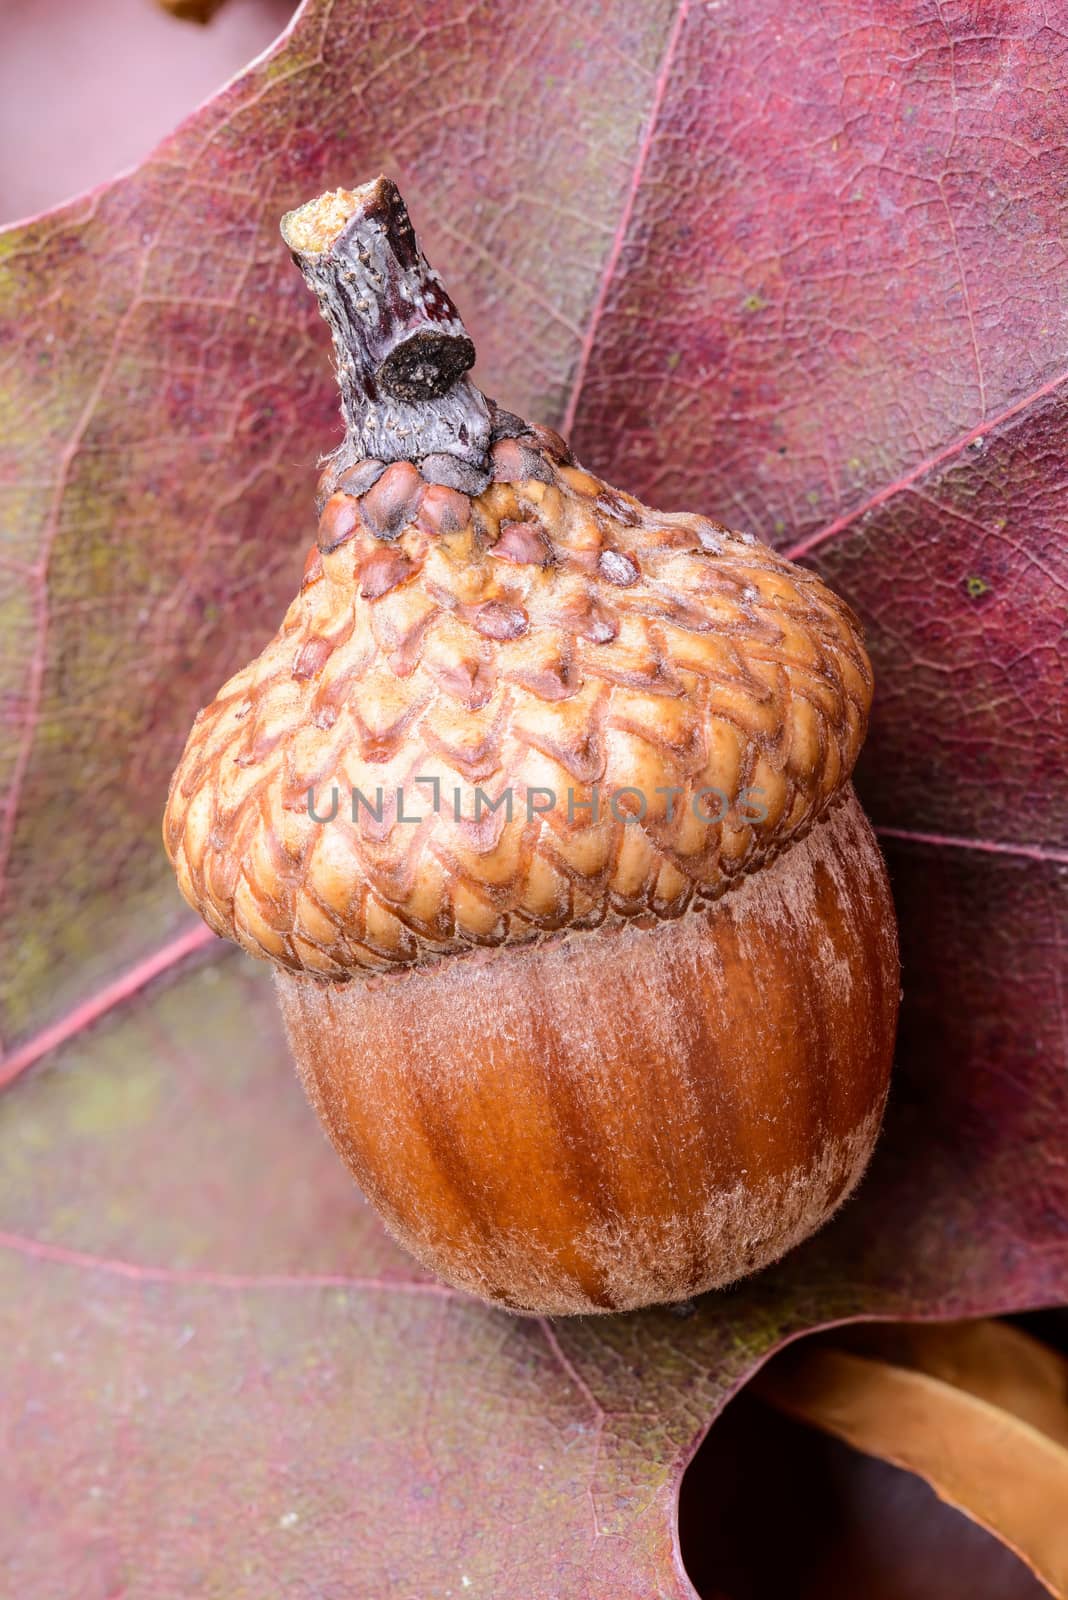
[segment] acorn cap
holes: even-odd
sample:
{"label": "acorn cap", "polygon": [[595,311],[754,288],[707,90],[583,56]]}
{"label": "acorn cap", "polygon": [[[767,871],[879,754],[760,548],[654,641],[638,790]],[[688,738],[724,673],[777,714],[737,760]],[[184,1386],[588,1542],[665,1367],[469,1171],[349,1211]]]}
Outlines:
{"label": "acorn cap", "polygon": [[[499,410],[470,385],[455,346],[443,358],[444,390],[421,401],[418,327],[354,362],[360,389],[346,404],[347,440],[325,471],[320,525],[300,590],[273,641],[199,713],[170,788],[164,839],[184,896],[216,932],[290,970],[336,980],[617,922],[679,917],[762,869],[811,829],[844,792],[864,737],[873,681],[854,613],[812,573],[700,516],[656,513],[575,464],[560,436]],[[313,234],[313,272],[346,241],[366,255],[365,212],[377,210],[387,248],[396,191],[384,180],[344,195],[328,232]],[[435,412],[412,460],[409,422],[393,439],[390,419],[423,405]],[[467,339],[451,301],[434,303],[446,340]],[[361,444],[370,385],[378,455]],[[408,398],[387,394],[380,375],[389,362]],[[486,418],[482,435],[462,419]]]}

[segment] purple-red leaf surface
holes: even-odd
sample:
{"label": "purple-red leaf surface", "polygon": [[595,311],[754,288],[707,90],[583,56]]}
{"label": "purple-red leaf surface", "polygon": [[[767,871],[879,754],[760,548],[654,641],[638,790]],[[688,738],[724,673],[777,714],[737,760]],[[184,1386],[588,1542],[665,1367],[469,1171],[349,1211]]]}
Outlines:
{"label": "purple-red leaf surface", "polygon": [[[631,0],[580,7],[307,0],[286,36],[123,179],[0,238],[0,492],[8,536],[2,564],[4,1074],[0,1338],[5,1370],[0,1545],[18,1595],[286,1597],[681,1597],[692,1593],[673,1534],[679,1474],[718,1407],[772,1347],[793,1332],[845,1317],[962,1315],[1051,1302],[1068,1293],[1065,690],[1068,481],[1068,11],[1055,5]],[[292,1078],[265,974],[237,956],[204,960],[159,848],[165,786],[195,709],[275,631],[311,538],[315,457],[338,437],[327,337],[276,232],[280,214],[326,187],[395,176],[478,344],[481,384],[509,409],[567,428],[586,463],[658,505],[705,511],[813,561],[863,617],[879,684],[860,788],[884,839],[901,917],[905,998],[891,1114],[869,1179],[837,1221],[778,1268],[680,1318],[666,1312],[552,1324],[508,1318],[430,1283],[395,1249],[336,1164]]]}

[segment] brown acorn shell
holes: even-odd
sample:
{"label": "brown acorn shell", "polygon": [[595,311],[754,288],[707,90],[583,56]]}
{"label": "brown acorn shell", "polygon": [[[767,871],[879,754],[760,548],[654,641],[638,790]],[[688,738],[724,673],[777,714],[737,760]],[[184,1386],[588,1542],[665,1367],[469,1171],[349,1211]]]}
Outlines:
{"label": "brown acorn shell", "polygon": [[198,716],[170,789],[163,836],[183,894],[215,930],[288,971],[336,980],[433,962],[442,955],[537,941],[556,932],[676,918],[713,902],[803,838],[844,790],[864,736],[873,683],[854,615],[814,574],[700,516],[656,513],[576,466],[549,430],[528,429],[493,446],[493,482],[477,497],[426,479],[412,462],[361,463],[326,478],[318,538],[300,591],[272,642]]}
{"label": "brown acorn shell", "polygon": [[347,984],[327,984],[279,968],[277,987],[292,1050],[308,1093],[337,1149],[398,1238],[420,1260],[452,1284],[515,1309],[550,1314],[610,1311],[683,1300],[769,1264],[823,1223],[857,1184],[878,1133],[891,1064],[898,995],[896,932],[886,873],[870,828],[849,788],[805,838],[712,905],[696,907],[677,922],[570,932],[524,948],[490,950]]}

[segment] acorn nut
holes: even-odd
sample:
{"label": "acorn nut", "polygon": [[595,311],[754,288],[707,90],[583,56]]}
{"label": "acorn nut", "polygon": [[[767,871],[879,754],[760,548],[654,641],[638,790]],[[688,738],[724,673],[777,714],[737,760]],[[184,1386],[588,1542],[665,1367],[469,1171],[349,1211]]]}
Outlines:
{"label": "acorn nut", "polygon": [[871,708],[872,675],[855,616],[814,574],[700,516],[657,514],[575,464],[563,439],[495,407],[468,379],[474,348],[442,283],[421,254],[397,188],[384,179],[326,195],[284,218],[283,232],[334,333],[346,434],[321,478],[322,521],[301,588],[273,640],[199,713],[169,791],[164,843],[185,896],[214,930],[273,963],[283,1018],[301,1079],[335,1146],[401,1243],[448,1282],[516,1310],[550,1314],[610,1311],[688,1299],[772,1262],[826,1221],[859,1181],[878,1133],[891,1063],[900,985],[895,924],[884,862],[849,782]]}

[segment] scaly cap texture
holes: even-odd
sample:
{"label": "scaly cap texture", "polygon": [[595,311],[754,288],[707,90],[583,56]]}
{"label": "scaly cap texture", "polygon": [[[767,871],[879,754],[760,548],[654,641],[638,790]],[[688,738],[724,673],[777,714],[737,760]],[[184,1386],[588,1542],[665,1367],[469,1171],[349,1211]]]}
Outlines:
{"label": "scaly cap texture", "polygon": [[762,867],[806,832],[845,789],[865,732],[873,681],[855,617],[813,574],[700,516],[655,513],[577,466],[560,436],[502,411],[469,384],[470,343],[455,308],[421,254],[395,186],[382,178],[358,191],[337,191],[287,217],[282,230],[323,306],[336,344],[347,437],[322,474],[319,531],[298,594],[273,641],[199,714],[170,788],[164,836],[183,894],[217,932],[291,970],[337,979],[617,920],[675,918]]}
{"label": "scaly cap texture", "polygon": [[264,654],[232,678],[197,720],[171,787],[165,838],[184,895],[217,932],[292,969],[334,977],[615,918],[676,916],[762,866],[809,829],[846,785],[865,732],[872,676],[852,612],[811,573],[699,516],[656,514],[570,463],[565,448],[544,430],[530,429],[493,445],[494,483],[478,498],[425,482],[411,463],[363,462],[348,471],[326,501],[300,593]]}

